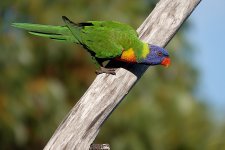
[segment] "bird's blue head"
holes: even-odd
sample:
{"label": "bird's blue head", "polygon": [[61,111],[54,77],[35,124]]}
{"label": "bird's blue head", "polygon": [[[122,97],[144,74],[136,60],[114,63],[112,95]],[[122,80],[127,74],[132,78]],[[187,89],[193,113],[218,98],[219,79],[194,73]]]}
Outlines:
{"label": "bird's blue head", "polygon": [[170,64],[170,60],[168,52],[163,48],[158,46],[152,45],[149,44],[150,53],[149,53],[145,59],[140,62],[148,65],[161,65],[159,64],[166,66],[167,68]]}

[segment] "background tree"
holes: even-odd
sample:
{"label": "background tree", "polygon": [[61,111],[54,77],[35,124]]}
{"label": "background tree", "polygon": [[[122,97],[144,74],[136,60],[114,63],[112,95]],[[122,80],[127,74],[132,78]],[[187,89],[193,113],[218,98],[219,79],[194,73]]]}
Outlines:
{"label": "background tree", "polygon": [[[126,0],[122,1],[118,0],[110,0],[106,1],[100,0],[53,1],[47,0],[38,1],[34,0],[27,1],[23,0],[11,1],[13,0],[3,0],[0,4],[0,51],[0,149],[39,149],[43,148],[57,126],[64,116],[80,97],[91,83],[95,76],[94,71],[96,67],[92,64],[88,53],[82,50],[82,47],[75,45],[62,43],[31,36],[22,31],[10,27],[11,22],[27,22],[56,25],[63,24],[61,16],[66,15],[76,22],[90,20],[115,20],[127,23],[131,25],[135,28],[139,26],[154,6],[156,1],[137,0],[133,1]],[[186,60],[192,57],[193,52],[191,48],[184,37],[183,31],[188,29],[187,23],[179,32],[167,48],[169,49],[172,56],[172,65],[167,69],[160,67],[154,67],[145,73],[141,80],[132,90],[126,99],[112,115],[107,121],[96,140],[97,143],[110,143],[112,149],[120,150],[169,149],[220,149],[225,147],[223,142],[224,132],[223,127],[216,126],[211,118],[207,106],[196,98],[194,94],[198,75],[196,68]]]}

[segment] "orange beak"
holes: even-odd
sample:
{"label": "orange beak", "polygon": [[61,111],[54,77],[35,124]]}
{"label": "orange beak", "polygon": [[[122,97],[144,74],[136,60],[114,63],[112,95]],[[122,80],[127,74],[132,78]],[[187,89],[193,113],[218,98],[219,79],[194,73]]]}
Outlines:
{"label": "orange beak", "polygon": [[161,65],[166,66],[164,67],[168,67],[170,64],[170,59],[171,58],[167,57],[166,58],[165,57],[161,63]]}

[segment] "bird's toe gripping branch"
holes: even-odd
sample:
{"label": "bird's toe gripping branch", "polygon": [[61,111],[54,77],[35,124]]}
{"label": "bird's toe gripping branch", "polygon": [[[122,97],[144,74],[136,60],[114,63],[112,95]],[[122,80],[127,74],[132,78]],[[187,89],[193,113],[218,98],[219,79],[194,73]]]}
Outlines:
{"label": "bird's toe gripping branch", "polygon": [[105,73],[108,74],[116,75],[116,71],[115,73],[116,69],[117,68],[108,68],[100,67],[99,69],[94,72],[98,75],[99,74]]}

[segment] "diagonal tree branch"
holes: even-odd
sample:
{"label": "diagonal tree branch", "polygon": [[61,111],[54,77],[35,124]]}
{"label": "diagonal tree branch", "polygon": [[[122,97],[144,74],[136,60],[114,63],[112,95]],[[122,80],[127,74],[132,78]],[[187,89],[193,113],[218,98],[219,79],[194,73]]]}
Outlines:
{"label": "diagonal tree branch", "polygon": [[[149,67],[145,65],[128,65],[124,65],[116,71],[116,75],[112,75],[102,74],[98,75],[86,92],[72,109],[69,113],[65,119],[59,126],[47,144],[44,149],[47,150],[52,149],[64,149],[87,150],[89,149],[90,145],[94,140],[98,133],[102,124],[110,114],[128,93],[132,87],[138,80],[146,70]],[[142,24],[137,30],[142,40],[149,43],[164,47],[172,38],[186,18],[188,17],[201,0],[161,0],[156,6],[155,8]],[[115,65],[113,62],[109,65]]]}

